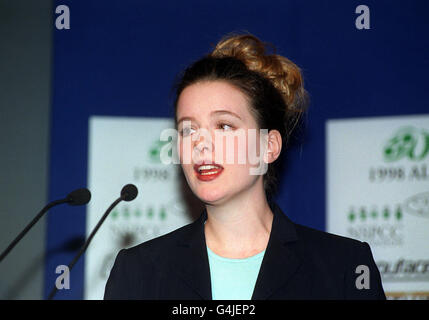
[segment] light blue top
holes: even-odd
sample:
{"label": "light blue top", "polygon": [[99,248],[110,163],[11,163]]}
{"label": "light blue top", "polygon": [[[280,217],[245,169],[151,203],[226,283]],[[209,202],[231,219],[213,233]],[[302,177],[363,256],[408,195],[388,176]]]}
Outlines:
{"label": "light blue top", "polygon": [[252,296],[259,271],[264,256],[265,250],[251,257],[240,259],[225,258],[216,254],[207,246],[210,270],[212,293],[212,300],[250,300]]}

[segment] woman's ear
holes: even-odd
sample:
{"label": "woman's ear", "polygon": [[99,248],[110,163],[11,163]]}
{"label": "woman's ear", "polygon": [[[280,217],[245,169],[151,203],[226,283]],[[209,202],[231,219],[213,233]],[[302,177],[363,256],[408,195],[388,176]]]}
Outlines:
{"label": "woman's ear", "polygon": [[268,134],[268,138],[266,151],[264,157],[264,161],[267,163],[271,163],[275,161],[280,155],[280,154],[282,147],[282,140],[281,135],[278,130],[270,130]]}

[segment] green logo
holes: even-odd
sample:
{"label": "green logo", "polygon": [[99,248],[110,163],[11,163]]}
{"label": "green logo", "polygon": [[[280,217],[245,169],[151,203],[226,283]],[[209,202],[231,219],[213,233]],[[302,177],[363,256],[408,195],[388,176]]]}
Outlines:
{"label": "green logo", "polygon": [[396,133],[386,144],[383,149],[383,157],[386,162],[392,162],[397,161],[403,158],[407,158],[413,161],[419,161],[424,159],[428,155],[429,151],[429,133],[422,129],[418,129],[413,127],[404,127],[399,129]]}
{"label": "green logo", "polygon": [[[166,144],[171,143],[171,139],[170,141],[164,141],[156,140],[151,146],[149,149],[148,154],[150,160],[155,163],[161,163],[160,155],[161,151],[161,150]],[[172,157],[172,150],[170,147],[170,150],[168,152],[168,156],[171,157]]]}
{"label": "green logo", "polygon": [[127,206],[122,206],[124,207],[116,208],[111,214],[111,219],[115,221],[119,219],[128,220],[133,217],[136,218],[145,218],[149,220],[153,220],[155,219],[163,221],[167,219],[167,212],[165,207],[155,209],[154,207],[150,206],[143,210],[138,207],[131,209]]}
{"label": "green logo", "polygon": [[387,221],[392,220],[401,221],[403,217],[403,212],[402,207],[398,205],[395,209],[388,206],[386,206],[379,210],[375,207],[370,209],[364,206],[360,207],[361,208],[356,209],[352,207],[348,214],[348,219],[351,223],[359,221],[361,222],[372,221]]}

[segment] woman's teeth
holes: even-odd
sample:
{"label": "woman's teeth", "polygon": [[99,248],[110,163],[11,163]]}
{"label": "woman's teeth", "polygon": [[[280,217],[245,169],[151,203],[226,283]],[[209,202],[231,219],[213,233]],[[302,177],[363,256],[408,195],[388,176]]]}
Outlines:
{"label": "woman's teeth", "polygon": [[197,170],[200,175],[205,175],[203,176],[210,175],[218,174],[221,169],[222,171],[222,168],[218,166],[214,165],[203,165],[197,168],[199,169]]}
{"label": "woman's teeth", "polygon": [[210,172],[200,172],[201,175],[210,175],[215,174],[218,172],[216,171],[212,171]]}
{"label": "woman's teeth", "polygon": [[200,166],[198,169],[199,172],[200,170],[200,173],[203,169],[204,170],[219,169],[219,167],[212,165],[202,165],[204,166]]}

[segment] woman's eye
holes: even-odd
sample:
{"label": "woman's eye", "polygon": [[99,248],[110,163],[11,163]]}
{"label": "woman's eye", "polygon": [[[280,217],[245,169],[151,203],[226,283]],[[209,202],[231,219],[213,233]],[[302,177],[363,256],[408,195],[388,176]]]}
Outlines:
{"label": "woman's eye", "polygon": [[180,132],[182,136],[187,136],[195,132],[196,131],[192,128],[190,127],[186,127],[184,128],[180,131]]}
{"label": "woman's eye", "polygon": [[221,123],[219,126],[219,128],[225,131],[229,131],[234,129],[233,128],[231,125],[225,123]]}

